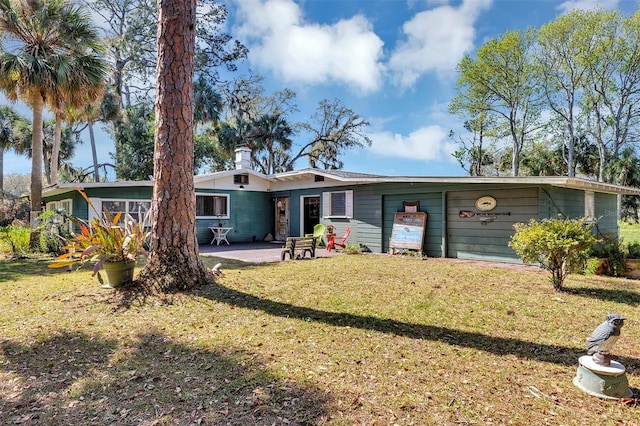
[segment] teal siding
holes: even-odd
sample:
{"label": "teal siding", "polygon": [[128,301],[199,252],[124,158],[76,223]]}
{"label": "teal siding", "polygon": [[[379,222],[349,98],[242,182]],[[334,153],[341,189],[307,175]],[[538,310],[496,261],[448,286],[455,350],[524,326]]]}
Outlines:
{"label": "teal siding", "polygon": [[277,198],[284,197],[289,198],[289,235],[295,237],[301,236],[301,211],[302,207],[301,202],[301,197],[320,196],[320,223],[327,224],[331,223],[322,219],[322,194],[323,190],[316,188],[312,189],[306,189],[287,191],[282,191],[274,192],[269,194],[271,205],[271,221],[269,225],[270,232],[275,236],[275,199]]}
{"label": "teal siding", "polygon": [[[307,189],[273,193],[273,197],[290,197],[290,234],[297,237],[300,232],[300,196],[320,196],[320,222],[326,226],[331,225],[335,226],[335,233],[343,236],[347,227],[351,227],[351,232],[347,242],[353,244],[363,244],[376,253],[380,246],[380,219],[376,217],[380,209],[375,207],[380,204],[380,196],[370,191],[377,185],[368,185],[364,187],[354,187],[350,186]],[[326,218],[322,203],[323,193],[335,191],[347,191],[353,189],[354,214],[352,218]]]}
{"label": "teal siding", "polygon": [[153,188],[150,186],[135,186],[131,187],[111,188],[88,188],[84,190],[88,197],[104,198],[109,199],[142,199],[151,200],[153,192]]}
{"label": "teal siding", "polygon": [[381,232],[383,220],[383,207],[382,196],[371,188],[362,189],[354,192],[354,215],[357,219],[356,231],[354,234],[354,241],[364,246],[373,252],[379,253],[385,250],[381,240]]}
{"label": "teal siding", "polygon": [[197,230],[198,242],[201,244],[210,242],[213,236],[209,226],[215,226],[221,223],[225,227],[233,227],[227,236],[229,243],[240,242],[262,241],[272,227],[273,219],[273,211],[270,193],[266,193],[249,191],[218,191],[209,190],[209,191],[198,189],[197,193],[206,193],[229,194],[230,198],[230,219],[197,219]]}
{"label": "teal siding", "polygon": [[[518,261],[517,256],[508,246],[514,223],[559,216],[582,217],[584,212],[584,191],[556,187],[491,183],[486,184],[400,183],[393,182],[269,192],[209,190],[198,188],[197,193],[221,193],[230,195],[230,219],[196,219],[198,243],[210,243],[212,235],[208,227],[219,222],[234,229],[227,235],[230,242],[262,241],[268,233],[275,235],[274,198],[289,197],[289,231],[291,236],[298,236],[300,229],[300,196],[321,196],[324,192],[353,190],[353,218],[326,218],[321,203],[320,222],[325,225],[335,225],[337,234],[343,234],[349,225],[352,230],[348,243],[361,244],[376,253],[388,252],[394,214],[402,209],[402,201],[420,201],[420,210],[428,214],[423,252],[432,257],[457,257],[492,260]],[[617,196],[595,192],[595,215],[598,219],[597,230],[600,234],[618,235],[617,220]],[[152,186],[134,186],[118,188],[86,188],[88,197],[127,199],[152,199]],[[459,218],[459,210],[477,211],[474,200],[483,195],[493,195],[499,202],[494,212],[511,212],[510,216],[497,216],[483,226],[480,215],[473,218]],[[88,205],[75,189],[52,197],[48,197],[43,201],[53,201],[73,198],[73,214],[81,218],[88,218]]]}
{"label": "teal siding", "polygon": [[563,217],[578,218],[583,217],[585,213],[584,205],[585,199],[583,191],[563,188],[551,187],[540,187],[540,202],[539,219],[558,217],[559,216]]}
{"label": "teal siding", "polygon": [[83,197],[76,192],[73,197],[73,215],[77,217],[84,218],[89,218],[89,205]]}
{"label": "teal siding", "polygon": [[[514,232],[513,224],[520,222],[527,222],[538,215],[538,188],[528,188],[524,189],[515,189],[464,191],[447,192],[447,242],[448,246],[447,257],[460,258],[519,262],[518,256],[508,245]],[[486,215],[479,215],[472,217],[460,217],[460,210],[481,213],[475,206],[475,202],[478,198],[487,195],[494,197],[498,205]],[[492,216],[491,213],[503,213]]]}
{"label": "teal siding", "polygon": [[[336,188],[324,188],[319,192],[354,190],[354,217],[350,219],[334,218],[322,218],[321,223],[336,226],[336,234],[343,234],[349,225],[351,229],[351,235],[347,242],[364,245],[373,252],[381,253],[389,251],[389,241],[395,212],[402,209],[402,201],[421,201],[421,211],[428,212],[427,229],[426,234],[424,251],[428,256],[442,256],[442,246],[441,242],[442,228],[442,201],[441,192],[432,185],[424,185],[400,183],[385,183],[355,186],[348,186]],[[301,191],[292,191],[291,196],[292,200],[299,197]],[[299,212],[292,207],[292,216],[298,216]]]}
{"label": "teal siding", "polygon": [[618,228],[617,213],[617,196],[613,194],[595,193],[595,210],[594,215],[596,219],[598,219],[596,226],[596,231],[599,237],[610,236],[617,238],[619,230]]}
{"label": "teal siding", "polygon": [[416,192],[401,194],[397,194],[384,196],[384,222],[383,243],[384,251],[388,251],[390,246],[390,241],[395,213],[402,211],[403,200],[411,202],[416,201],[420,201],[420,212],[427,212],[427,218],[424,241],[423,251],[427,256],[434,257],[442,257],[443,253],[442,246],[442,233],[443,217],[442,196],[441,192],[418,192],[420,188],[416,188]]}
{"label": "teal siding", "polygon": [[[540,218],[560,217],[581,218],[585,216],[585,196],[583,191],[577,190],[553,187],[555,188],[541,188],[540,207]],[[597,220],[594,232],[601,238],[606,236],[617,238],[618,234],[617,209],[617,196],[613,194],[594,193],[594,215]]]}
{"label": "teal siding", "polygon": [[[519,262],[517,255],[508,246],[515,223],[555,216],[559,214],[581,217],[584,213],[584,195],[582,191],[561,188],[524,185],[507,188],[503,185],[489,184],[472,185],[473,190],[468,190],[471,185],[457,185],[406,183],[383,183],[335,188],[323,188],[312,193],[349,190],[354,190],[354,217],[350,219],[322,219],[323,224],[336,226],[337,233],[342,234],[348,225],[353,228],[349,242],[363,244],[374,252],[388,252],[394,213],[401,210],[403,201],[420,201],[420,210],[428,214],[424,248],[425,254],[432,257],[454,257]],[[472,220],[459,218],[459,210],[477,211],[474,200],[483,195],[492,195],[499,200],[495,212],[510,211],[511,215],[497,215],[494,221],[482,226],[479,215]],[[596,194],[596,214],[607,217],[602,226],[609,231],[613,227],[617,233],[615,217],[606,213],[607,209],[615,212],[615,196]],[[299,196],[307,191],[292,191],[285,194],[291,197],[291,218],[296,227],[299,216]],[[447,213],[445,218],[443,199],[447,200]]]}
{"label": "teal siding", "polygon": [[[249,242],[255,240],[262,240],[267,233],[271,231],[273,220],[273,211],[270,193],[246,191],[226,191],[202,189],[198,188],[196,193],[217,193],[230,195],[230,219],[196,219],[196,226],[197,239],[199,243],[209,243],[212,238],[212,234],[208,227],[219,222],[234,228],[227,237],[230,242]],[[142,187],[102,188],[87,188],[85,192],[89,198],[114,199],[129,199],[152,200],[152,187]],[[46,201],[54,201],[69,198],[73,198],[73,215],[84,219],[88,218],[89,210],[88,204],[76,190],[70,190],[69,192],[46,198]]]}
{"label": "teal siding", "polygon": [[300,212],[302,208],[300,201],[300,195],[306,195],[310,192],[306,191],[297,191],[295,196],[290,196],[289,203],[290,214],[289,217],[289,236],[302,236],[300,230],[301,226],[300,221]]}

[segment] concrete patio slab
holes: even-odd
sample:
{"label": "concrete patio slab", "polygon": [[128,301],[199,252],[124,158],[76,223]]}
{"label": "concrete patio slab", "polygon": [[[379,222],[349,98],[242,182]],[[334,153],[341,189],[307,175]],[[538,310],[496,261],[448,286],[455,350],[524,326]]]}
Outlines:
{"label": "concrete patio slab", "polygon": [[[254,263],[262,263],[277,262],[281,261],[281,253],[284,242],[253,242],[251,243],[232,243],[228,245],[224,243],[217,245],[203,244],[199,246],[200,254],[204,256],[214,256]],[[316,248],[316,257],[329,257],[341,254],[333,249],[330,253],[324,247]]]}

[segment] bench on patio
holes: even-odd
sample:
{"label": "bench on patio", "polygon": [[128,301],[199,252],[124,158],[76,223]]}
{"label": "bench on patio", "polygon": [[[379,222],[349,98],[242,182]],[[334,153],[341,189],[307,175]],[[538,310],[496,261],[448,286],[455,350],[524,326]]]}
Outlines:
{"label": "bench on patio", "polygon": [[[307,252],[309,252],[311,258],[315,258],[315,252],[317,241],[317,237],[309,236],[311,237],[287,237],[285,245],[282,249],[281,256],[281,260],[284,261],[288,253],[290,259],[297,259],[304,258]],[[296,252],[298,253],[296,257]]]}

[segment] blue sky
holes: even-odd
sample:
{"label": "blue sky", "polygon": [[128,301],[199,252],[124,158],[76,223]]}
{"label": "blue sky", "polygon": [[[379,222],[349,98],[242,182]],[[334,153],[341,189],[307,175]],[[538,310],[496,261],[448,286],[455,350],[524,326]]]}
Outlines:
{"label": "blue sky", "polygon": [[[461,121],[447,112],[448,103],[455,94],[456,65],[465,53],[471,54],[485,41],[509,30],[537,27],[572,9],[602,7],[634,14],[638,6],[637,0],[465,0],[461,1],[429,0],[236,0],[222,2],[228,6],[229,16],[226,30],[250,48],[249,58],[240,67],[240,74],[250,70],[265,77],[264,83],[267,93],[288,88],[296,92],[299,111],[292,121],[306,121],[315,110],[320,100],[338,98],[347,106],[370,122],[367,132],[373,143],[370,148],[350,150],[344,157],[345,170],[388,175],[458,176],[466,174],[450,154],[457,147],[448,136],[450,130],[461,131]],[[11,153],[5,153],[5,173],[30,173],[30,162]],[[83,168],[91,164],[88,142],[77,149],[74,165]],[[109,160],[112,143],[102,135],[99,154],[104,162]],[[302,135],[295,140],[298,145],[305,142]]]}

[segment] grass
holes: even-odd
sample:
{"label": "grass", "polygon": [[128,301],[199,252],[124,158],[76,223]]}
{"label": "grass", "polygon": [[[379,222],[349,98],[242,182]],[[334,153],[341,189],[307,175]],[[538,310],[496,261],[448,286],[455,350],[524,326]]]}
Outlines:
{"label": "grass", "polygon": [[619,223],[619,232],[621,240],[625,243],[640,243],[640,224],[636,223],[632,223],[623,221]]}
{"label": "grass", "polygon": [[629,318],[613,353],[626,367],[631,388],[640,387],[640,281],[591,276],[569,276],[566,293],[554,292],[546,272],[521,268],[503,268],[451,260],[379,255],[344,256],[258,265],[207,257],[210,267],[221,260],[225,271],[217,284],[190,294],[177,294],[167,300],[122,307],[112,290],[101,289],[89,271],[64,272],[47,269],[44,259],[0,260],[0,424],[235,425],[491,425],[579,425],[583,424],[628,425],[640,423],[640,408],[589,396],[571,384],[588,335],[612,311]]}

